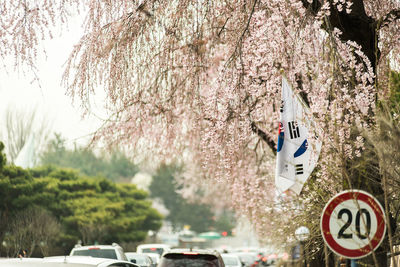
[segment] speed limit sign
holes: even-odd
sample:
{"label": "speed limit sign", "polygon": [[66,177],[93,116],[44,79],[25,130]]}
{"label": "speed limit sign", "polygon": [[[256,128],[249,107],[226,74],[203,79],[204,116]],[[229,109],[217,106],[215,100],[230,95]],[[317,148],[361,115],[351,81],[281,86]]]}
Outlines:
{"label": "speed limit sign", "polygon": [[320,223],[322,235],[329,248],[337,254],[346,258],[355,259],[361,258],[367,256],[379,246],[384,238],[386,230],[385,215],[384,211],[378,200],[368,193],[360,190],[348,190],[339,193],[329,200],[323,210]]}

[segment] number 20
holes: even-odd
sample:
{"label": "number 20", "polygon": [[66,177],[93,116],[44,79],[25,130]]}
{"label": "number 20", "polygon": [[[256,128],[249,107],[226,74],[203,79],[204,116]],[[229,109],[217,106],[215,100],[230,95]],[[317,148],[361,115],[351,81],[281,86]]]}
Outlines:
{"label": "number 20", "polygon": [[[361,209],[356,213],[355,226],[357,236],[361,239],[365,239],[369,236],[371,228],[371,217],[369,212],[365,209]],[[338,220],[342,219],[343,214],[347,214],[347,221],[338,232],[338,239],[351,239],[352,237],[352,233],[345,233],[346,229],[352,224],[352,216],[353,218],[351,211],[348,209],[341,209],[338,214]],[[361,234],[360,227],[360,221],[361,217],[364,213],[365,214],[366,224],[366,230],[365,235]]]}

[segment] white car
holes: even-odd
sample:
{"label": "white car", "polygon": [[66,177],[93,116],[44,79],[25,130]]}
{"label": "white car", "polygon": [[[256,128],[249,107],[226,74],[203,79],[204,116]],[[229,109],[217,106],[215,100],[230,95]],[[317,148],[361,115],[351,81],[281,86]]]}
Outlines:
{"label": "white car", "polygon": [[33,267],[138,267],[137,265],[126,261],[102,258],[95,258],[87,256],[55,256],[57,257],[34,258],[22,258],[4,259],[0,260],[0,266],[5,267],[16,267],[20,266]]}
{"label": "white car", "polygon": [[99,258],[106,258],[119,260],[128,261],[128,260],[122,248],[118,244],[114,243],[111,245],[97,245],[85,246],[77,245],[71,250],[70,255],[71,256],[89,256]]}
{"label": "white car", "polygon": [[142,253],[130,252],[125,252],[126,257],[127,257],[130,262],[134,263],[140,267],[152,267],[153,262],[151,258],[147,255]]}
{"label": "white car", "polygon": [[138,245],[137,248],[136,252],[139,253],[156,253],[160,255],[160,256],[165,252],[169,251],[171,248],[171,246],[166,244],[140,244],[142,245]]}
{"label": "white car", "polygon": [[158,253],[144,253],[149,256],[150,256],[150,259],[151,257],[153,263],[152,266],[155,267],[157,266],[160,260],[160,256],[161,257]]}
{"label": "white car", "polygon": [[226,253],[222,253],[221,256],[224,262],[225,266],[226,267],[242,267],[243,264],[242,263],[238,255]]}

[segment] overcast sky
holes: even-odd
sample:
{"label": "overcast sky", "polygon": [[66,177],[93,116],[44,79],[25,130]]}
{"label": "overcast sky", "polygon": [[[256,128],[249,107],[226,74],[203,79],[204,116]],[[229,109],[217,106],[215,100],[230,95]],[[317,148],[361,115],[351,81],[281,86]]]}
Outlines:
{"label": "overcast sky", "polygon": [[[16,73],[11,66],[12,61],[5,63],[9,65],[6,72],[3,68],[0,72],[0,124],[4,119],[4,111],[10,106],[14,109],[27,111],[37,109],[38,113],[46,119],[53,122],[53,131],[61,133],[63,137],[67,139],[69,144],[76,142],[81,144],[85,143],[85,136],[94,131],[100,124],[100,120],[92,116],[90,118],[82,119],[82,110],[79,109],[79,103],[77,102],[72,105],[72,99],[65,94],[66,90],[61,85],[61,77],[64,69],[63,65],[72,49],[73,45],[79,40],[81,34],[80,25],[76,22],[70,25],[69,31],[66,31],[52,40],[46,41],[44,45],[47,51],[47,57],[40,56],[38,63],[40,83],[31,83],[32,77],[30,73],[26,75]],[[93,112],[103,118],[101,109],[102,101],[97,99],[96,103],[92,103]]]}

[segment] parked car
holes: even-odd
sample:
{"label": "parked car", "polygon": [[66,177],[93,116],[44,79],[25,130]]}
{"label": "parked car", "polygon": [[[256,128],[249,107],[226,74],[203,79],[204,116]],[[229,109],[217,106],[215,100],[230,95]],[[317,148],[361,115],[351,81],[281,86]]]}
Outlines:
{"label": "parked car", "polygon": [[31,267],[138,267],[138,265],[125,261],[103,258],[95,258],[87,256],[55,256],[57,257],[34,258],[24,258],[2,259],[0,261],[0,266],[5,267],[24,267],[22,266]]}
{"label": "parked car", "polygon": [[259,264],[258,260],[257,253],[253,252],[235,252],[234,254],[238,255],[242,263],[244,263],[244,266],[247,267],[257,267]]}
{"label": "parked car", "polygon": [[160,255],[157,253],[143,253],[145,254],[149,256],[150,256],[150,259],[151,257],[153,263],[152,267],[156,267],[158,264],[160,259]]}
{"label": "parked car", "polygon": [[169,251],[164,253],[161,257],[158,267],[173,267],[190,266],[213,267],[225,267],[223,260],[221,256],[218,252],[213,250],[187,249],[172,249]]}
{"label": "parked car", "polygon": [[140,244],[142,245],[138,245],[137,248],[136,252],[139,253],[156,253],[160,255],[160,256],[165,252],[171,249],[170,245],[164,244]]}
{"label": "parked car", "polygon": [[244,265],[241,261],[238,255],[227,253],[222,253],[221,256],[223,260],[226,267],[243,267]]}
{"label": "parked car", "polygon": [[129,261],[136,264],[141,267],[152,267],[153,262],[151,258],[147,255],[142,253],[130,252],[125,252],[125,254],[128,260]]}
{"label": "parked car", "polygon": [[111,245],[97,245],[85,246],[77,245],[71,250],[70,255],[71,256],[90,256],[98,258],[104,258],[115,259],[119,260],[128,261],[128,260],[122,248],[118,244],[114,243]]}

